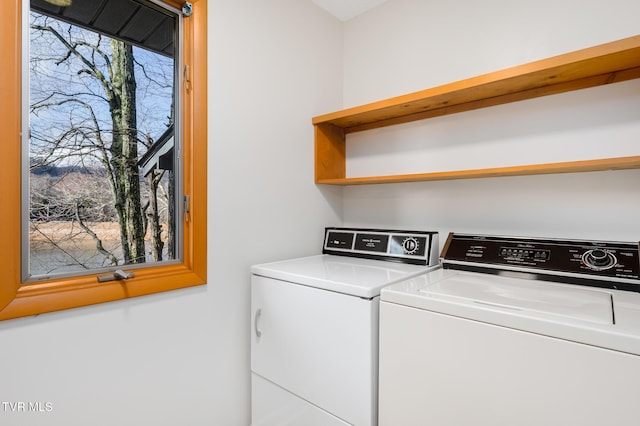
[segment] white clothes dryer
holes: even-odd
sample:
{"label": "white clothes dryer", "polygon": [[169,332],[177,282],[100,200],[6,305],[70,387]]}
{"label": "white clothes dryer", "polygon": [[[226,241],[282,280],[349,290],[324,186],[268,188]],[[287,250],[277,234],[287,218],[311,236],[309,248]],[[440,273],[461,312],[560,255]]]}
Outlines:
{"label": "white clothes dryer", "polygon": [[323,255],[312,256],[252,266],[252,317],[251,354],[252,386],[252,425],[257,426],[279,426],[288,425],[311,426],[352,425],[372,426],[377,424],[378,320],[380,290],[385,286],[438,268],[438,233],[431,232],[326,228]]}
{"label": "white clothes dryer", "polygon": [[441,257],[443,268],[385,288],[381,291],[380,332],[379,425],[384,426],[433,424],[440,426],[568,426],[637,425],[640,418],[637,406],[637,389],[640,382],[640,290],[638,244],[610,242],[577,241],[450,234]]}

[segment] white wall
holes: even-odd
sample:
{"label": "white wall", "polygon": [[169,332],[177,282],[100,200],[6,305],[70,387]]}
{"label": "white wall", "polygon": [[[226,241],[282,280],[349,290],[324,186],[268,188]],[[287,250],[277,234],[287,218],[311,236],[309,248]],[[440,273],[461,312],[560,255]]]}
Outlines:
{"label": "white wall", "polygon": [[6,413],[0,403],[0,424],[7,426],[56,425],[62,426],[87,425],[212,425],[219,426],[248,425],[250,420],[249,327],[249,268],[250,264],[319,252],[324,226],[341,223],[341,188],[317,188],[313,183],[313,131],[310,117],[341,107],[342,60],[340,23],[309,2],[296,0],[209,0],[209,193],[208,286],[15,320],[0,322],[0,402],[50,402],[54,411],[41,413]]}
{"label": "white wall", "polygon": [[[638,34],[639,3],[634,0],[614,0],[605,3],[595,0],[485,1],[461,0],[453,1],[391,0],[345,24],[345,52],[344,107],[352,106],[411,92]],[[495,107],[393,127],[348,135],[348,172],[349,176],[438,171],[633,155],[640,155],[640,81],[634,81]],[[639,241],[640,237],[640,170],[624,171],[346,187],[344,193],[344,220],[346,225],[436,230],[441,232],[441,243],[449,231],[482,233]]]}
{"label": "white wall", "polygon": [[[499,233],[575,236],[632,240],[640,238],[639,171],[615,172],[336,188],[313,185],[311,116],[341,108],[400,94],[634,34],[640,6],[635,0],[514,2],[505,0],[467,1],[390,0],[382,6],[343,25],[306,0],[210,0],[209,229],[209,282],[207,286],[0,323],[0,401],[52,402],[52,413],[4,413],[0,405],[0,425],[246,425],[249,421],[249,264],[319,252],[323,226],[344,222],[352,225]],[[574,117],[570,125],[546,121],[542,130],[529,124],[525,137],[543,144],[550,130],[576,135],[595,121],[599,131],[610,125],[636,127],[633,117],[623,113],[621,119],[593,117],[593,111],[583,119]],[[496,140],[497,123],[484,128],[479,143]],[[465,113],[446,125],[452,128],[465,127]],[[494,120],[490,114],[472,119],[477,123]],[[638,86],[630,85],[628,91],[637,93]],[[556,110],[563,102],[549,104]]]}

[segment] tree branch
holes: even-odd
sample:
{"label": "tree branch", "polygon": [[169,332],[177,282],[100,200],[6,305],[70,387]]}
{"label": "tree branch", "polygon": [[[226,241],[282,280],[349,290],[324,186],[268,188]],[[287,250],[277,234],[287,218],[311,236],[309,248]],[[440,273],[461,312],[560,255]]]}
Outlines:
{"label": "tree branch", "polygon": [[118,261],[116,257],[112,253],[105,249],[100,238],[89,228],[85,225],[81,218],[79,213],[80,207],[78,202],[76,200],[75,207],[75,213],[76,219],[80,227],[95,241],[97,250],[111,261],[112,266],[118,266]]}

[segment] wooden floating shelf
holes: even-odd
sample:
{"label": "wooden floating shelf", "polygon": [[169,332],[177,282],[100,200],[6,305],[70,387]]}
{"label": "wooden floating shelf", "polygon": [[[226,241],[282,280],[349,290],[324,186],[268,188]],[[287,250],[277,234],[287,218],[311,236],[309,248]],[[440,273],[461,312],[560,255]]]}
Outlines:
{"label": "wooden floating shelf", "polygon": [[357,185],[425,181],[462,179],[527,175],[584,172],[610,170],[620,170],[640,168],[640,156],[623,157],[569,162],[550,163],[530,165],[479,169],[399,175],[366,177],[357,177],[338,179],[322,179],[316,183],[322,184],[343,185]]}
{"label": "wooden floating shelf", "polygon": [[321,184],[335,184],[340,185],[401,182],[554,173],[640,168],[639,156],[586,161],[582,161],[434,173],[352,178],[346,178],[346,134],[436,117],[513,102],[640,78],[640,35],[502,70],[421,91],[315,117],[311,120],[315,128],[315,182]]}

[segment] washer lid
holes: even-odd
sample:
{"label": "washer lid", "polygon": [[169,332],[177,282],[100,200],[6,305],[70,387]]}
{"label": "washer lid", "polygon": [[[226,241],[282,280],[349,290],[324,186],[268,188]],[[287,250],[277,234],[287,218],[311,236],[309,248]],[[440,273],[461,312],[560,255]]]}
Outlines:
{"label": "washer lid", "polygon": [[640,355],[640,293],[627,291],[593,288],[567,284],[520,278],[460,271],[448,269],[440,269],[385,287],[381,292],[381,302],[409,307],[485,324],[505,327],[536,334],[633,354]]}
{"label": "washer lid", "polygon": [[609,292],[580,287],[555,285],[550,283],[489,275],[466,273],[459,273],[426,287],[420,289],[419,292],[435,298],[445,298],[452,301],[465,302],[517,310],[558,315],[574,319],[604,324],[613,324],[614,318],[612,296]]}
{"label": "washer lid", "polygon": [[434,269],[436,267],[431,267],[393,262],[329,255],[318,255],[252,266],[251,270],[253,274],[318,288],[366,298],[372,298],[378,296],[382,287],[410,278]]}

